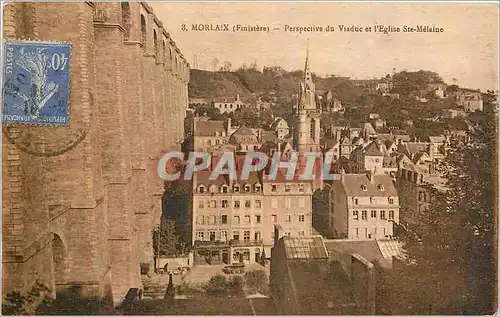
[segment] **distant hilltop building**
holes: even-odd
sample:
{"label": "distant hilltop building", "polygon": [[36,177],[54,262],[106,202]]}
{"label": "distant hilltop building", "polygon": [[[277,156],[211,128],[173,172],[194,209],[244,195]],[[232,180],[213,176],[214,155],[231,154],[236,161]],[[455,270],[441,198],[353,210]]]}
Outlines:
{"label": "distant hilltop building", "polygon": [[214,108],[219,109],[221,113],[230,113],[242,108],[244,105],[240,98],[240,97],[239,93],[234,97],[218,97],[212,100],[210,105]]}
{"label": "distant hilltop building", "polygon": [[458,106],[462,107],[465,112],[475,112],[476,110],[483,111],[483,102],[482,95],[480,91],[468,90],[460,90],[456,95],[456,99]]}

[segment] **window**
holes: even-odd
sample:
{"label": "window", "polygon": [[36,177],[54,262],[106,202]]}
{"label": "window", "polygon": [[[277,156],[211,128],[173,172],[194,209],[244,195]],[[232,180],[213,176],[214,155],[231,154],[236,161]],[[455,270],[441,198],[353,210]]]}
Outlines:
{"label": "window", "polygon": [[299,184],[299,192],[304,192],[304,184]]}
{"label": "window", "polygon": [[239,231],[234,231],[233,234],[233,240],[234,240],[238,241],[239,239]]}
{"label": "window", "polygon": [[211,146],[209,145],[211,145],[211,141],[209,138],[207,141],[207,145]]}
{"label": "window", "polygon": [[286,232],[285,234],[286,236],[290,236],[292,234],[290,232]]}
{"label": "window", "polygon": [[287,223],[291,222],[291,215],[285,215],[285,222],[289,222]]}
{"label": "window", "polygon": [[298,218],[299,222],[304,222],[305,220],[305,215],[299,215]]}
{"label": "window", "polygon": [[223,241],[227,241],[227,231],[221,231],[220,234],[220,240]]}
{"label": "window", "polygon": [[256,240],[260,240],[261,239],[261,235],[260,231],[255,231],[254,235],[254,239]]}
{"label": "window", "polygon": [[261,208],[261,200],[257,200],[255,201],[256,207],[257,208]]}
{"label": "window", "polygon": [[378,187],[380,191],[384,191],[384,187],[381,183]]}
{"label": "window", "polygon": [[272,222],[275,223],[277,222],[277,215],[272,215]]}
{"label": "window", "polygon": [[219,145],[220,144],[220,140],[218,139],[216,139],[215,142],[216,145]]}
{"label": "window", "polygon": [[299,208],[305,208],[305,201],[304,197],[300,197],[299,200]]}
{"label": "window", "polygon": [[234,185],[233,188],[233,192],[238,193],[240,190],[240,186],[238,185]]}
{"label": "window", "polygon": [[197,231],[197,239],[201,241],[205,240],[204,239],[204,233],[203,231],[199,231],[198,233]]}
{"label": "window", "polygon": [[389,210],[389,220],[394,220],[394,210]]}
{"label": "window", "polygon": [[261,185],[259,184],[255,184],[254,188],[255,192],[260,192],[261,190]]}
{"label": "window", "polygon": [[227,215],[222,215],[221,218],[221,224],[227,224],[228,222],[228,220]]}
{"label": "window", "polygon": [[250,224],[251,222],[251,216],[249,215],[245,215],[244,218],[245,224]]}
{"label": "window", "polygon": [[216,233],[215,231],[209,231],[209,237],[210,241],[215,241]]}
{"label": "window", "polygon": [[245,208],[250,208],[251,206],[251,201],[250,200],[246,200],[245,203]]}
{"label": "window", "polygon": [[380,219],[382,220],[386,220],[386,215],[385,210],[381,210],[383,211],[380,211]]}
{"label": "window", "polygon": [[358,212],[359,211],[355,210],[353,212],[353,218],[354,220],[358,220],[359,218]]}
{"label": "window", "polygon": [[204,216],[197,216],[196,220],[196,224],[204,224]]}
{"label": "window", "polygon": [[201,184],[198,188],[198,192],[201,193],[205,193],[205,187],[202,185]]}
{"label": "window", "polygon": [[287,184],[285,186],[285,192],[290,192],[290,186],[291,185]]}
{"label": "window", "polygon": [[362,212],[362,220],[367,220],[367,212],[368,211],[364,210]]}
{"label": "window", "polygon": [[390,204],[394,204],[394,199],[392,198],[388,198],[388,203]]}
{"label": "window", "polygon": [[304,236],[305,235],[305,231],[304,230],[300,230],[302,231],[299,231],[299,236]]}
{"label": "window", "polygon": [[261,215],[257,215],[255,216],[256,220],[256,223],[261,223]]}
{"label": "window", "polygon": [[200,209],[204,209],[204,200],[200,200],[198,204],[198,208]]}
{"label": "window", "polygon": [[239,209],[240,207],[240,201],[233,201],[233,206],[235,209]]}
{"label": "window", "polygon": [[291,202],[290,198],[286,198],[285,201],[285,208],[289,209],[290,207],[291,209]]}
{"label": "window", "polygon": [[227,185],[223,185],[222,188],[222,193],[228,193],[228,186]]}
{"label": "window", "polygon": [[228,204],[229,206],[228,201],[229,200],[222,200],[221,203],[222,208],[228,208]]}
{"label": "window", "polygon": [[248,184],[247,183],[244,187],[244,191],[246,192],[250,192],[250,185]]}
{"label": "window", "polygon": [[357,205],[358,205],[358,199],[357,198],[353,198],[354,204]]}
{"label": "window", "polygon": [[210,203],[210,208],[217,208],[217,201],[215,200],[211,200]]}
{"label": "window", "polygon": [[245,241],[249,241],[250,239],[250,231],[244,231],[244,239]]}
{"label": "window", "polygon": [[277,186],[276,185],[272,185],[271,190],[272,192],[276,192],[277,190]]}
{"label": "window", "polygon": [[368,228],[364,228],[364,237],[367,238],[368,238]]}
{"label": "window", "polygon": [[216,224],[216,216],[214,215],[210,215],[212,216],[209,216],[208,220],[208,224]]}
{"label": "window", "polygon": [[371,218],[376,218],[377,216],[377,211],[375,210],[371,210]]}
{"label": "window", "polygon": [[240,224],[240,217],[238,216],[234,216],[233,219],[233,223],[236,224]]}
{"label": "window", "polygon": [[359,228],[355,228],[354,230],[355,238],[358,239],[359,237]]}

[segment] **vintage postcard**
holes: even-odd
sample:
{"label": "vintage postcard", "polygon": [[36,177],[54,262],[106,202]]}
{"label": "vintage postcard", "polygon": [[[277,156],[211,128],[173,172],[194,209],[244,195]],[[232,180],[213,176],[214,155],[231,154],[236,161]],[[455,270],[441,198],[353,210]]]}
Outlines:
{"label": "vintage postcard", "polygon": [[2,315],[498,315],[498,164],[499,2],[458,3],[249,1],[245,2],[92,2],[32,2],[8,1],[2,4],[1,92],[2,144]]}

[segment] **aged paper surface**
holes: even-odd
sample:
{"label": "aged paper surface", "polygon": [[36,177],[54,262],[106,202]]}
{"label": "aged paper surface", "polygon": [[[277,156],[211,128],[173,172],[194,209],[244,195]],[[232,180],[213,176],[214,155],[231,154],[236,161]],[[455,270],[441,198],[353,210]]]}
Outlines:
{"label": "aged paper surface", "polygon": [[2,313],[6,315],[203,315],[425,315],[494,314],[497,310],[497,176],[498,38],[498,3],[225,2],[7,2],[2,8]]}

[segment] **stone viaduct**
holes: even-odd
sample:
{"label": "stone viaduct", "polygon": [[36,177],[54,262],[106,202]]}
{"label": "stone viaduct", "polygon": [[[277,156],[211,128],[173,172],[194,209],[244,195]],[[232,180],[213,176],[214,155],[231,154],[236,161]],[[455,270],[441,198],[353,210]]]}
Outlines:
{"label": "stone viaduct", "polygon": [[[42,3],[8,3],[4,8],[4,38],[71,42],[72,47],[70,105],[70,126],[63,127],[3,127],[2,148],[2,237],[3,294],[14,290],[26,293],[37,280],[51,288],[50,295],[55,296],[71,289],[84,297],[110,298],[117,304],[131,287],[141,287],[140,267],[146,267],[153,262],[152,231],[160,221],[163,185],[156,173],[157,162],[162,152],[178,148],[184,136],[183,120],[188,104],[189,65],[148,4],[141,2],[98,2]],[[33,153],[15,143],[18,132],[26,135],[34,142],[46,142],[45,148],[55,147],[62,151],[46,154],[41,146]],[[78,127],[90,127],[82,140],[66,150],[65,144],[78,136]]]}

